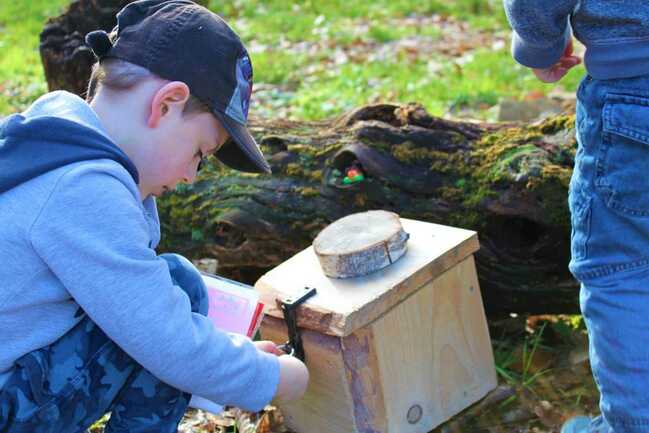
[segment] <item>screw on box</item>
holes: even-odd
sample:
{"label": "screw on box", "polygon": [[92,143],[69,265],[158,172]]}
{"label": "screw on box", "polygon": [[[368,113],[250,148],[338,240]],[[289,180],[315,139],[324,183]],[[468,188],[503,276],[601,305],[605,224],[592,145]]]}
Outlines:
{"label": "screw on box", "polygon": [[276,300],[283,313],[285,322],[287,326],[289,340],[284,344],[279,346],[280,349],[288,354],[297,358],[304,362],[305,360],[305,355],[300,334],[297,325],[297,308],[308,299],[316,294],[316,289],[314,288],[305,287],[305,292],[295,299]]}

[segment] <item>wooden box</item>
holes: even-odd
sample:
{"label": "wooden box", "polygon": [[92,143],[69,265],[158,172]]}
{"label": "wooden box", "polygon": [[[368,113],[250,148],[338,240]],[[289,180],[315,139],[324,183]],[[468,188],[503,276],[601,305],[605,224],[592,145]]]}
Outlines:
{"label": "wooden box", "polygon": [[349,279],[332,279],[324,275],[312,247],[307,248],[261,277],[255,285],[268,309],[261,330],[262,337],[280,343],[286,342],[287,332],[282,313],[276,304],[276,299],[296,298],[307,287],[315,287],[318,294],[299,308],[298,317],[310,378],[307,394],[300,400],[281,407],[288,428],[298,433],[378,432],[399,433],[425,433],[480,399],[497,384],[492,351],[475,268],[473,254],[479,247],[476,232],[401,218],[404,229],[410,234],[407,252],[401,259],[384,269],[367,276]]}

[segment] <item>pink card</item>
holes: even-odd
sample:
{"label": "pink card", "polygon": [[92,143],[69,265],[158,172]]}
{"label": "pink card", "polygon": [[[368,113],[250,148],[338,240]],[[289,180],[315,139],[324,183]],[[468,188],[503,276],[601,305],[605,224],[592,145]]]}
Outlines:
{"label": "pink card", "polygon": [[251,286],[247,286],[237,282],[216,276],[203,274],[203,279],[207,287],[209,299],[209,305],[208,316],[217,328],[225,331],[247,335],[255,328],[261,312],[259,301],[259,295]]}

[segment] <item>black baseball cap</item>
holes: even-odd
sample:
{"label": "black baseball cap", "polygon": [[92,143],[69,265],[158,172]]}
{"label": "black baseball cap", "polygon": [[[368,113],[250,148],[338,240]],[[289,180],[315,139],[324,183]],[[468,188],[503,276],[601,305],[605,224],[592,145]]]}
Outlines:
{"label": "black baseball cap", "polygon": [[189,0],[140,0],[127,5],[117,15],[116,36],[112,41],[104,30],[97,30],[86,35],[86,42],[100,61],[106,58],[118,58],[143,67],[164,79],[181,81],[187,84],[192,94],[208,106],[230,135],[230,139],[216,152],[216,157],[229,167],[242,171],[266,173],[272,172],[258,145],[246,127],[250,97],[252,92],[252,65],[247,52],[239,37],[219,16]]}

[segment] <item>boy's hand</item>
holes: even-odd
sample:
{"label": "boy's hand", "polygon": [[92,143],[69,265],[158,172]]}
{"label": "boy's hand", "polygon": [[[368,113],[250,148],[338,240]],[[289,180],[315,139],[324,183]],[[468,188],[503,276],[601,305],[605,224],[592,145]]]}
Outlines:
{"label": "boy's hand", "polygon": [[305,392],[309,381],[309,374],[307,368],[303,362],[293,356],[285,355],[279,356],[280,374],[280,379],[274,401],[280,403],[284,403],[301,398]]}
{"label": "boy's hand", "polygon": [[543,69],[532,69],[537,78],[542,81],[548,83],[553,83],[558,81],[566,75],[571,68],[581,63],[581,58],[577,56],[573,55],[573,43],[571,39],[567,45],[565,50],[558,62],[550,67]]}
{"label": "boy's hand", "polygon": [[285,353],[277,347],[277,345],[271,341],[255,341],[254,344],[258,350],[268,353],[273,354],[277,356],[284,355]]}

